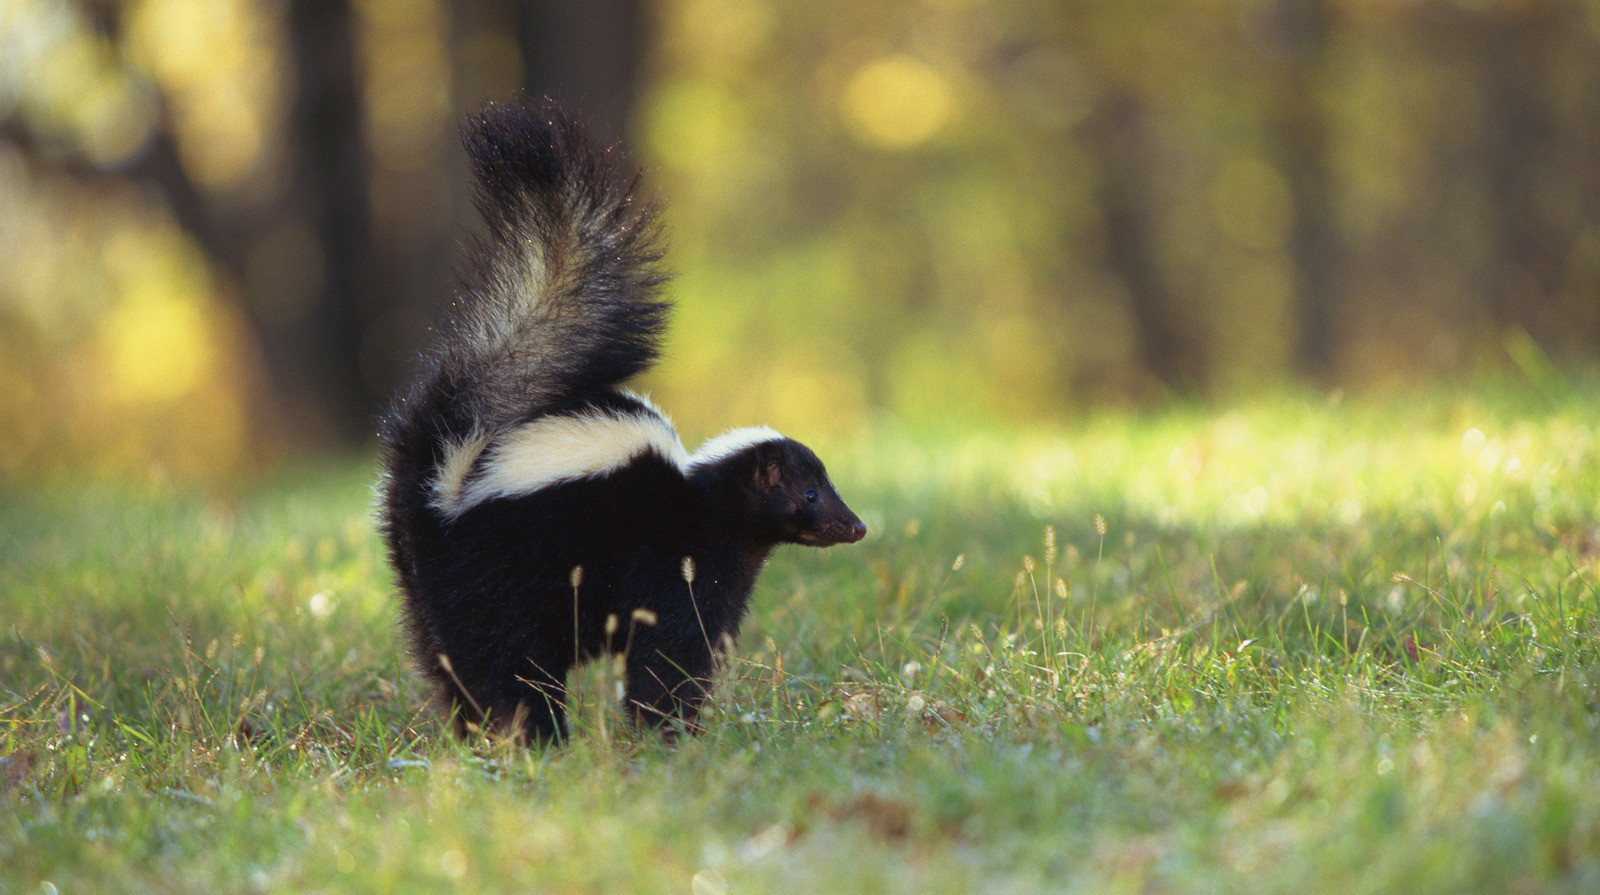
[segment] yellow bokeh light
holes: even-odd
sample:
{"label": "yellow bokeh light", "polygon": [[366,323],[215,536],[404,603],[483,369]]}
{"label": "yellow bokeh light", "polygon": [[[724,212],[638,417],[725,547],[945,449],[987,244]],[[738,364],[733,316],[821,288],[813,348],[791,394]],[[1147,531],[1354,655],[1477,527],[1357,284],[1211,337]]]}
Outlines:
{"label": "yellow bokeh light", "polygon": [[894,54],[869,62],[854,73],[845,86],[841,100],[841,109],[846,120],[858,137],[870,144],[893,149],[906,149],[924,143],[936,134],[951,118],[954,103],[947,79],[935,68],[906,54]]}
{"label": "yellow bokeh light", "polygon": [[383,166],[407,170],[422,170],[435,163],[447,141],[450,106],[449,63],[441,35],[430,30],[368,33],[364,39],[365,73],[365,94],[372,149]]}
{"label": "yellow bokeh light", "polygon": [[198,304],[171,295],[157,288],[140,288],[105,319],[102,337],[106,361],[107,391],[115,400],[128,404],[167,403],[189,394],[200,384],[213,362],[212,328]]}
{"label": "yellow bokeh light", "polygon": [[157,101],[154,91],[147,85],[132,82],[126,78],[106,78],[85,97],[81,111],[86,151],[92,161],[100,167],[113,167],[126,161],[145,145],[154,131]]}
{"label": "yellow bokeh light", "polygon": [[738,152],[750,129],[747,113],[734,92],[704,83],[679,80],[668,82],[658,87],[650,107],[651,118],[647,132],[651,138],[651,156],[667,166],[688,167],[705,158],[723,159]]}
{"label": "yellow bokeh light", "polygon": [[187,173],[209,190],[238,190],[247,188],[270,164],[276,150],[272,142],[283,96],[282,17],[258,0],[143,0],[129,8],[128,53],[161,83]]}
{"label": "yellow bokeh light", "polygon": [[668,4],[663,7],[663,41],[679,48],[695,68],[706,72],[725,71],[755,57],[766,47],[778,23],[771,4],[746,0],[689,0],[682,3]]}

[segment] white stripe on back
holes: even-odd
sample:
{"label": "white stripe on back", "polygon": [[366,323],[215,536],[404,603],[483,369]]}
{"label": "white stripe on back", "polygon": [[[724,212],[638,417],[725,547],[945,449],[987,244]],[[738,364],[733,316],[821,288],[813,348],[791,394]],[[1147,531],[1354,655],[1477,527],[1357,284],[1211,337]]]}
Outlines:
{"label": "white stripe on back", "polygon": [[[470,459],[463,455],[474,447],[474,440],[461,444],[462,457],[451,451],[440,464],[434,506],[452,518],[487,500],[523,496],[557,484],[600,475],[619,469],[649,450],[681,470],[689,459],[670,421],[650,409],[629,412],[596,411],[543,417],[516,427],[497,438],[485,449],[480,443]],[[483,457],[476,473],[467,477],[461,470],[470,469],[481,451]]]}
{"label": "white stripe on back", "polygon": [[766,442],[783,440],[783,436],[769,427],[761,426],[736,429],[727,432],[705,442],[688,460],[688,466],[699,466],[717,462],[734,455],[751,446]]}

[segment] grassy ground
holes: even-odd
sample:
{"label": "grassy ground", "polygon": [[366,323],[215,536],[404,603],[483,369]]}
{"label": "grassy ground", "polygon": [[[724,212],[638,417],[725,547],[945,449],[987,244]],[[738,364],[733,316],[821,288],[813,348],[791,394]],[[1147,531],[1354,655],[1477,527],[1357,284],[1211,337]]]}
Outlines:
{"label": "grassy ground", "polygon": [[882,433],[825,453],[841,489],[874,530],[864,544],[827,551],[781,550],[767,572],[705,735],[672,750],[623,726],[611,700],[616,669],[593,665],[577,682],[577,741],[554,753],[450,741],[401,655],[389,576],[370,522],[370,465],[310,471],[232,497],[92,487],[10,488],[0,505],[0,892],[211,891],[978,892],[1600,892],[1600,388],[1568,393],[1510,389],[1406,399],[1267,399],[1226,412],[1102,418],[1036,436]]}

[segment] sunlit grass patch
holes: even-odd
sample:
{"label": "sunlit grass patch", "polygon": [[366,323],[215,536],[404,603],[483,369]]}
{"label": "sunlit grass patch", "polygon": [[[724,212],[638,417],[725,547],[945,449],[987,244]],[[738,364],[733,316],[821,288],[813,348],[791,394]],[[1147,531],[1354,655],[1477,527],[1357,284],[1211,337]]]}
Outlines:
{"label": "sunlit grass patch", "polygon": [[230,497],[110,489],[16,490],[0,503],[0,882],[7,889],[215,891],[483,889],[799,892],[1497,890],[1589,891],[1600,883],[1600,430],[1588,391],[1522,409],[1519,394],[1399,400],[1269,398],[1224,412],[1095,417],[1062,431],[1007,436],[884,429],[826,453],[836,482],[873,531],[855,548],[780,551],[758,587],[753,613],[714,693],[704,734],[671,747],[631,729],[615,700],[619,668],[595,662],[572,680],[574,741],[555,752],[450,738],[403,655],[389,577],[370,520],[369,467],[302,475]]}

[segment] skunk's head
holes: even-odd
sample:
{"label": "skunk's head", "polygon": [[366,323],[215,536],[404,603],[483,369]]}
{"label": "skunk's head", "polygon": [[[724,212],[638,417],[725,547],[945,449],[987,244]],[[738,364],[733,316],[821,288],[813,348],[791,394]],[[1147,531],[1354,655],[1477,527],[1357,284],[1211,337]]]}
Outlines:
{"label": "skunk's head", "polygon": [[846,505],[833,486],[820,459],[804,445],[766,429],[739,430],[708,443],[691,460],[691,467],[714,476],[744,495],[750,522],[770,541],[820,547],[859,541],[867,534],[864,524]]}
{"label": "skunk's head", "polygon": [[782,542],[824,547],[861,540],[866,534],[866,527],[844,502],[833,486],[820,459],[800,442],[784,439],[762,442],[753,446],[753,479],[761,518]]}

